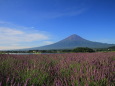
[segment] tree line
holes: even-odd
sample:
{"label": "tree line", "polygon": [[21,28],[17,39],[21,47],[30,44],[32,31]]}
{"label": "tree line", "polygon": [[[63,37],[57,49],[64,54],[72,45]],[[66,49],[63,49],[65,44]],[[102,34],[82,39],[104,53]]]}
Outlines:
{"label": "tree line", "polygon": [[115,51],[115,46],[112,47],[107,48],[103,48],[93,49],[86,47],[79,47],[72,49],[67,49],[53,50],[55,49],[49,50],[30,50],[26,51],[28,50],[24,51],[15,51],[17,50],[13,51],[9,50],[11,51],[0,51],[0,54],[9,53],[71,53],[84,52],[102,52]]}

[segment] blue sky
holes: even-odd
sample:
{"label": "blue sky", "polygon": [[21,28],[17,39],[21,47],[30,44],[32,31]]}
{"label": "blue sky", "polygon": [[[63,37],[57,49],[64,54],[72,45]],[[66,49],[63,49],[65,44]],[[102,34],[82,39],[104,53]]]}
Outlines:
{"label": "blue sky", "polygon": [[16,49],[21,48],[36,47],[46,45],[57,42],[58,41],[73,34],[76,34],[86,39],[93,41],[101,42],[106,43],[114,43],[115,45],[115,0],[0,0],[0,50],[5,49]]}

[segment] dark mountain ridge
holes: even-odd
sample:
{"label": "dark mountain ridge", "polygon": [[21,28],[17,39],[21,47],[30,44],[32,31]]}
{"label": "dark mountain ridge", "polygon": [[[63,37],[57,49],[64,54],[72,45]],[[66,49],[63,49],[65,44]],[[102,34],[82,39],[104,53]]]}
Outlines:
{"label": "dark mountain ridge", "polygon": [[97,48],[107,48],[113,46],[115,46],[115,44],[111,44],[96,42],[90,41],[83,38],[75,34],[72,35],[60,41],[53,44],[48,45],[39,47],[31,48],[29,49],[34,50],[48,50],[57,49],[55,50],[60,49],[73,49],[77,47],[82,47]]}

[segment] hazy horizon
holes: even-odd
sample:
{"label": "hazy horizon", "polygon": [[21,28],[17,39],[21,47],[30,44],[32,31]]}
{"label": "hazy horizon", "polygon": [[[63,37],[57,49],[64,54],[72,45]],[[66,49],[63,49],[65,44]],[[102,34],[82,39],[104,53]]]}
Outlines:
{"label": "hazy horizon", "polygon": [[104,43],[115,44],[115,34],[114,36],[115,28],[115,0],[0,0],[0,50],[17,49],[36,47],[42,46],[54,43],[63,39],[73,34],[79,35],[80,36],[88,40],[93,41],[100,42]]}

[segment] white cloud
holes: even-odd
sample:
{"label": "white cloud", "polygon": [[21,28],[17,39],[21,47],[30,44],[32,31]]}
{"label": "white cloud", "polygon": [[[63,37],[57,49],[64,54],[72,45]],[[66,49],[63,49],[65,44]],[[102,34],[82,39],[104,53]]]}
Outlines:
{"label": "white cloud", "polygon": [[44,40],[48,39],[48,36],[45,35],[40,33],[37,33],[33,34],[27,34],[23,35],[26,37],[22,38],[23,39],[28,42],[40,40]]}
{"label": "white cloud", "polygon": [[0,27],[0,34],[9,35],[13,35],[24,34],[22,31],[17,30],[5,27]]}
{"label": "white cloud", "polygon": [[49,44],[53,44],[55,42],[49,41],[44,41],[44,44],[49,45]]}
{"label": "white cloud", "polygon": [[[44,41],[49,39],[49,36],[47,34],[43,33],[40,31],[34,32],[36,31],[29,31],[30,29],[27,30],[27,28],[25,29],[20,29],[20,30],[16,28],[2,27],[0,27],[0,50],[3,49],[14,49],[29,48],[27,46],[23,46],[22,44],[22,46],[19,44],[34,42]],[[27,45],[30,47],[32,46]]]}
{"label": "white cloud", "polygon": [[110,44],[114,44],[115,42],[114,40],[113,42],[114,38],[112,39],[113,38],[109,38],[105,39],[103,38],[101,39],[95,39],[96,42],[106,43]]}
{"label": "white cloud", "polygon": [[41,12],[36,16],[38,16],[43,19],[44,18],[48,19],[53,18],[65,17],[72,16],[77,16],[83,13],[88,9],[85,8],[80,8],[82,9],[77,9],[64,11],[55,11],[51,12],[53,11],[45,12]]}
{"label": "white cloud", "polygon": [[0,50],[7,50],[20,49],[29,48],[31,47],[19,46],[0,46]]}
{"label": "white cloud", "polygon": [[44,40],[48,39],[48,36],[44,34],[40,33],[27,33],[26,31],[18,30],[10,28],[0,27],[0,38],[1,40],[7,42],[5,41],[9,42],[7,41],[20,42],[29,42],[33,41]]}

